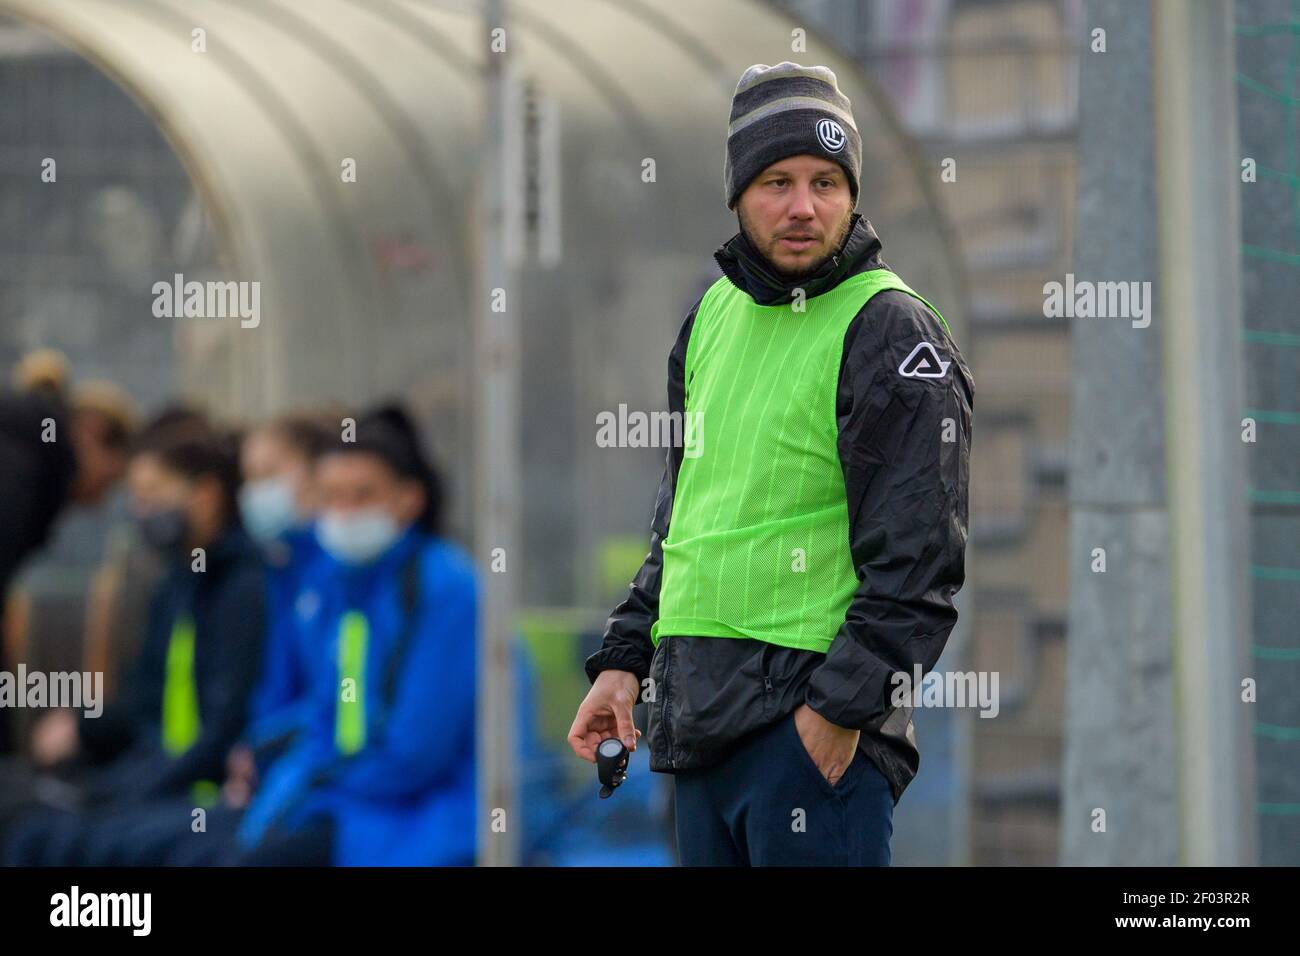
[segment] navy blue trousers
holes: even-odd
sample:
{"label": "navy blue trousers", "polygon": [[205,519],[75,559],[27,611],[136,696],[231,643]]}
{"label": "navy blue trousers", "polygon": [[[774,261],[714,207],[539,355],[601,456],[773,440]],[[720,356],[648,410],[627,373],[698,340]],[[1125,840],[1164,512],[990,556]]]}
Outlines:
{"label": "navy blue trousers", "polygon": [[676,832],[680,864],[690,866],[889,866],[893,803],[889,781],[860,749],[842,777],[832,786],[820,772],[800,740],[792,713],[741,740],[723,761],[712,766],[674,773]]}

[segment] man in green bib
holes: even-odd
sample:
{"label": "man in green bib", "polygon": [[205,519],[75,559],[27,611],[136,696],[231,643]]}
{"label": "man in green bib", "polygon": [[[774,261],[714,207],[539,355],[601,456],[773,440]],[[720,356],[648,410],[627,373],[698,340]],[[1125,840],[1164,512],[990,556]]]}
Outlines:
{"label": "man in green bib", "polygon": [[632,705],[647,701],[650,769],[674,774],[678,854],[686,865],[888,865],[893,808],[920,766],[910,707],[899,695],[899,677],[934,669],[957,618],[953,597],[963,584],[973,380],[940,313],[887,267],[872,224],[856,213],[862,148],[850,105],[829,68],[785,63],[746,69],[733,96],[724,173],[728,207],[737,212],[740,231],[714,254],[722,274],[687,314],[667,364],[669,409],[684,418],[686,442],[669,450],[655,505],[648,556],[607,624],[602,648],[585,662],[592,688],[579,710],[568,740],[578,755],[593,761],[597,743],[615,735],[636,750]]}

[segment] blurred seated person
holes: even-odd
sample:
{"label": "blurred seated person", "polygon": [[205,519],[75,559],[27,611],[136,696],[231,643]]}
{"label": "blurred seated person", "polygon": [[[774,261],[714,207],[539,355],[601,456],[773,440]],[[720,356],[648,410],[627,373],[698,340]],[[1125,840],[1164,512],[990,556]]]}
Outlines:
{"label": "blurred seated person", "polygon": [[249,727],[228,757],[226,789],[234,806],[245,806],[257,782],[259,762],[264,772],[267,763],[286,748],[299,725],[314,662],[322,659],[322,650],[307,630],[297,626],[297,617],[313,614],[321,599],[321,574],[328,561],[316,539],[314,523],[319,504],[315,470],[318,458],[342,428],[341,417],[328,420],[322,415],[298,413],[281,416],[250,429],[241,446],[242,485],[238,502],[244,527],[261,549],[266,568],[267,600],[267,633],[260,678],[250,701]]}
{"label": "blurred seated person", "polygon": [[141,536],[168,565],[152,599],[147,634],[121,691],[97,719],[59,710],[42,718],[34,733],[38,758],[49,768],[77,770],[74,799],[64,790],[55,806],[36,807],[12,822],[5,834],[3,859],[12,866],[75,863],[87,826],[96,816],[167,796],[181,796],[197,804],[214,802],[227,753],[245,724],[249,697],[260,665],[264,626],[264,582],[257,552],[240,528],[237,514],[238,468],[235,442],[199,419],[189,416],[146,430],[132,452],[126,475],[132,512]]}
{"label": "blurred seated person", "polygon": [[248,790],[226,784],[221,804],[206,812],[202,828],[192,825],[193,810],[181,800],[156,805],[152,822],[141,819],[126,827],[105,820],[88,843],[84,860],[99,865],[472,865],[476,840],[474,732],[476,677],[477,584],[471,558],[441,533],[442,483],[421,449],[414,426],[400,409],[385,408],[359,419],[351,442],[334,435],[314,470],[321,510],[315,531],[326,560],[314,587],[319,600],[291,619],[297,645],[307,650],[305,702],[287,750],[269,764],[245,808]]}
{"label": "blurred seated person", "polygon": [[[70,389],[68,361],[59,351],[44,349],[29,354],[15,367],[12,389],[0,390],[0,608],[18,567],[49,540],[54,524],[69,504],[98,507],[124,474],[135,417],[134,403],[120,387],[108,382],[86,382]],[[0,707],[0,755],[15,751],[9,711]],[[12,663],[0,652],[0,669],[13,671]]]}

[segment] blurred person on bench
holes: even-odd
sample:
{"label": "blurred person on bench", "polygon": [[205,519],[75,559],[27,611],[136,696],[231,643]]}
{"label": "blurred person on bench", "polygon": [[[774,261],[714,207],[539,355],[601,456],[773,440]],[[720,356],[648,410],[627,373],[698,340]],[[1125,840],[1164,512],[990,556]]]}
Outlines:
{"label": "blurred person on bench", "polygon": [[316,539],[315,522],[320,500],[314,472],[319,458],[343,427],[342,416],[328,418],[323,414],[301,412],[283,415],[250,429],[241,447],[242,486],[238,500],[244,527],[260,548],[266,568],[268,628],[260,678],[251,699],[248,727],[228,757],[225,790],[233,806],[245,806],[272,759],[285,751],[300,728],[314,669],[324,656],[310,629],[298,626],[299,619],[308,620],[320,606],[324,572],[330,562]]}
{"label": "blurred person on bench", "polygon": [[301,649],[299,677],[307,682],[302,702],[289,705],[288,745],[245,789],[233,775],[224,789],[222,803],[206,812],[202,828],[192,826],[192,810],[179,800],[155,809],[158,826],[141,821],[128,830],[104,822],[88,844],[91,862],[136,865],[469,865],[474,862],[476,833],[474,735],[476,672],[477,584],[472,562],[441,530],[442,482],[421,448],[414,425],[400,408],[385,407],[355,420],[353,434],[335,434],[314,469],[320,510],[315,533],[326,560],[310,574],[313,597],[291,615],[289,643]]}
{"label": "blurred person on bench", "polygon": [[45,716],[33,735],[43,742],[38,755],[48,769],[75,767],[75,785],[12,821],[4,836],[3,860],[9,865],[54,865],[80,862],[84,841],[96,817],[119,813],[166,796],[182,796],[196,806],[214,803],[228,752],[245,723],[249,697],[260,666],[264,627],[264,583],[258,553],[239,526],[237,445],[234,439],[193,414],[169,419],[145,430],[132,452],[127,473],[133,515],[142,538],[162,556],[168,567],[151,601],[148,631],[127,683],[98,719],[60,711]]}
{"label": "blurred person on bench", "polygon": [[[124,474],[135,418],[134,404],[123,389],[107,381],[87,381],[70,388],[68,360],[59,352],[44,348],[26,355],[13,372],[13,388],[0,391],[0,607],[3,603],[10,582],[22,564],[48,542],[57,519],[69,505],[98,507]],[[8,709],[0,707],[0,756],[17,750]],[[13,662],[0,653],[0,669],[11,670]]]}

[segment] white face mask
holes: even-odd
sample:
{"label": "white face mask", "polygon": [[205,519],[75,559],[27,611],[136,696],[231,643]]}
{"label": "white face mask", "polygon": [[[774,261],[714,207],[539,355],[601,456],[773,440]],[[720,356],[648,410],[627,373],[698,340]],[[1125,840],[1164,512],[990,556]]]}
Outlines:
{"label": "white face mask", "polygon": [[283,478],[268,478],[245,483],[240,490],[238,502],[243,525],[249,534],[257,543],[266,546],[299,523],[294,493],[291,484]]}
{"label": "white face mask", "polygon": [[402,529],[387,511],[377,507],[350,512],[325,511],[316,525],[316,536],[322,548],[338,561],[351,565],[363,565],[375,559],[391,547],[401,535]]}

